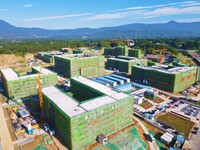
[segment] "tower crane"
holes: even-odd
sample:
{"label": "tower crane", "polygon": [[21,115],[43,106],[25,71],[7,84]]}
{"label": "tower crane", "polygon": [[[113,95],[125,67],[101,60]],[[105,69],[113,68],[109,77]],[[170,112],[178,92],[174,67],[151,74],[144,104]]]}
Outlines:
{"label": "tower crane", "polygon": [[42,67],[40,67],[40,70],[37,74],[37,83],[38,93],[40,105],[41,113],[41,117],[43,118],[44,109],[43,106],[43,102],[42,89],[41,75],[42,71]]}
{"label": "tower crane", "polygon": [[162,65],[165,53],[166,49],[165,46],[160,54],[160,67]]}

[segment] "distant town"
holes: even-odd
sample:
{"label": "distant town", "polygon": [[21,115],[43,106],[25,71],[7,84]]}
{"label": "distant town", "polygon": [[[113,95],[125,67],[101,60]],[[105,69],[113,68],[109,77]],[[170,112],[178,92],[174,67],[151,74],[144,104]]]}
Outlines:
{"label": "distant town", "polygon": [[[42,149],[59,150],[63,150],[67,149],[72,150],[100,150],[104,149],[115,150],[127,149],[156,150],[162,149],[179,150],[183,149],[188,150],[197,150],[199,145],[200,135],[199,131],[200,123],[200,50],[189,50],[185,44],[179,44],[177,49],[170,47],[170,43],[173,43],[173,38],[169,44],[157,41],[150,42],[153,48],[149,48],[145,41],[152,41],[150,40],[140,40],[128,39],[130,40],[90,41],[91,46],[85,46],[88,41],[80,41],[83,46],[78,45],[78,41],[73,41],[74,47],[68,42],[67,47],[52,48],[41,51],[38,49],[31,52],[28,45],[34,42],[26,41],[12,41],[13,45],[8,41],[1,41],[0,72],[0,96],[1,146],[5,149],[31,149],[38,150]],[[59,43],[59,40],[44,40],[43,43],[50,43],[53,47],[54,43]],[[20,51],[13,50],[8,46],[13,46],[20,47]],[[22,45],[27,48],[25,50]]]}

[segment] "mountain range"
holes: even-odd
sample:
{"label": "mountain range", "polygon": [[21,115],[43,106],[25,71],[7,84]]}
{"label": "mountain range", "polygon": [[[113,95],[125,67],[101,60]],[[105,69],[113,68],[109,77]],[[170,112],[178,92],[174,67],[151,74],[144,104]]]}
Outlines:
{"label": "mountain range", "polygon": [[173,21],[167,22],[168,23],[146,24],[141,24],[137,23],[124,25],[113,27],[91,28],[66,29],[58,30],[50,30],[38,28],[30,28],[16,27],[10,24],[3,20],[0,20],[0,39],[34,39],[41,38],[64,39],[118,39],[141,38],[193,38],[200,37],[200,22],[185,23],[181,23]]}

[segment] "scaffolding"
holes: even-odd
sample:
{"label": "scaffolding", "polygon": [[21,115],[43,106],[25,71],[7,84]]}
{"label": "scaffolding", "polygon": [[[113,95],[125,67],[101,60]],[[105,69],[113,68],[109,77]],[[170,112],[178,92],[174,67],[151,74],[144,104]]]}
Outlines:
{"label": "scaffolding", "polygon": [[174,93],[180,92],[180,91],[184,90],[189,87],[197,81],[198,72],[199,68],[197,67],[178,67],[170,69],[159,67],[146,67],[132,66],[132,70],[131,79],[133,82],[142,83],[144,83],[152,86],[162,90]]}
{"label": "scaffolding", "polygon": [[116,46],[112,48],[104,48],[104,55],[119,56],[120,55],[124,56],[128,56],[128,47],[127,46],[123,46],[120,45]]}
{"label": "scaffolding", "polygon": [[105,74],[105,71],[104,66],[105,68],[104,60],[104,56],[97,56],[85,54],[77,54],[75,55],[69,55],[64,57],[60,56],[55,56],[55,71],[59,73],[59,74],[63,74],[64,76],[69,78],[72,77],[82,75],[82,76],[91,77]]}
{"label": "scaffolding", "polygon": [[[38,94],[37,87],[36,88],[37,78],[37,72],[39,72],[39,68],[41,67],[33,67],[32,69],[32,73],[31,75],[19,76],[18,75],[13,69],[9,68],[5,69],[1,69],[2,80],[4,89],[5,89],[7,96],[11,99],[19,99],[23,97],[26,97]],[[43,74],[41,74],[41,79],[43,82],[43,87],[47,87],[49,86],[56,85],[57,83],[57,74],[47,69],[43,68]]]}
{"label": "scaffolding", "polygon": [[[47,119],[50,124],[55,123],[55,129],[58,134],[63,140],[69,149],[73,149],[77,150],[85,147],[95,141],[98,135],[102,134],[107,135],[116,131],[132,123],[133,105],[133,98],[125,94],[116,92],[111,89],[100,84],[85,78],[81,77],[77,77],[75,78],[71,78],[71,82],[73,97],[70,97],[58,90],[52,87],[45,88],[43,89],[44,101],[44,107],[45,115]],[[82,93],[78,93],[80,97],[84,96],[84,100],[82,102],[75,98],[78,91]],[[54,122],[51,118],[51,113],[49,109],[54,109]],[[123,119],[125,115],[126,119]],[[107,96],[106,92],[109,94]]]}
{"label": "scaffolding", "polygon": [[125,72],[129,74],[131,74],[131,70],[133,65],[146,66],[147,66],[147,59],[138,59],[133,57],[129,57],[119,56],[116,58],[108,58],[107,63],[107,67],[110,68],[114,68],[120,71],[121,72]]}

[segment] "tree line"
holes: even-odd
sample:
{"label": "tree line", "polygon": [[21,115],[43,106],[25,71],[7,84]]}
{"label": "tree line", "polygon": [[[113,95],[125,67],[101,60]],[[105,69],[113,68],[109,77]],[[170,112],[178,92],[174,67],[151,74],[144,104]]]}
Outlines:
{"label": "tree line", "polygon": [[[128,44],[127,40],[63,40],[43,39],[37,40],[30,40],[16,41],[0,40],[0,54],[9,54],[24,55],[27,53],[36,53],[40,51],[47,51],[58,50],[63,47],[69,47],[73,49],[76,49],[80,47],[86,47],[90,49],[92,48],[113,47],[117,45],[126,45]],[[165,48],[170,52],[175,55],[177,55],[177,51],[178,49],[185,50],[200,50],[200,39],[134,39],[135,44],[134,48],[137,49],[142,49],[146,54],[150,54],[155,52],[155,50],[161,50],[161,49]]]}

